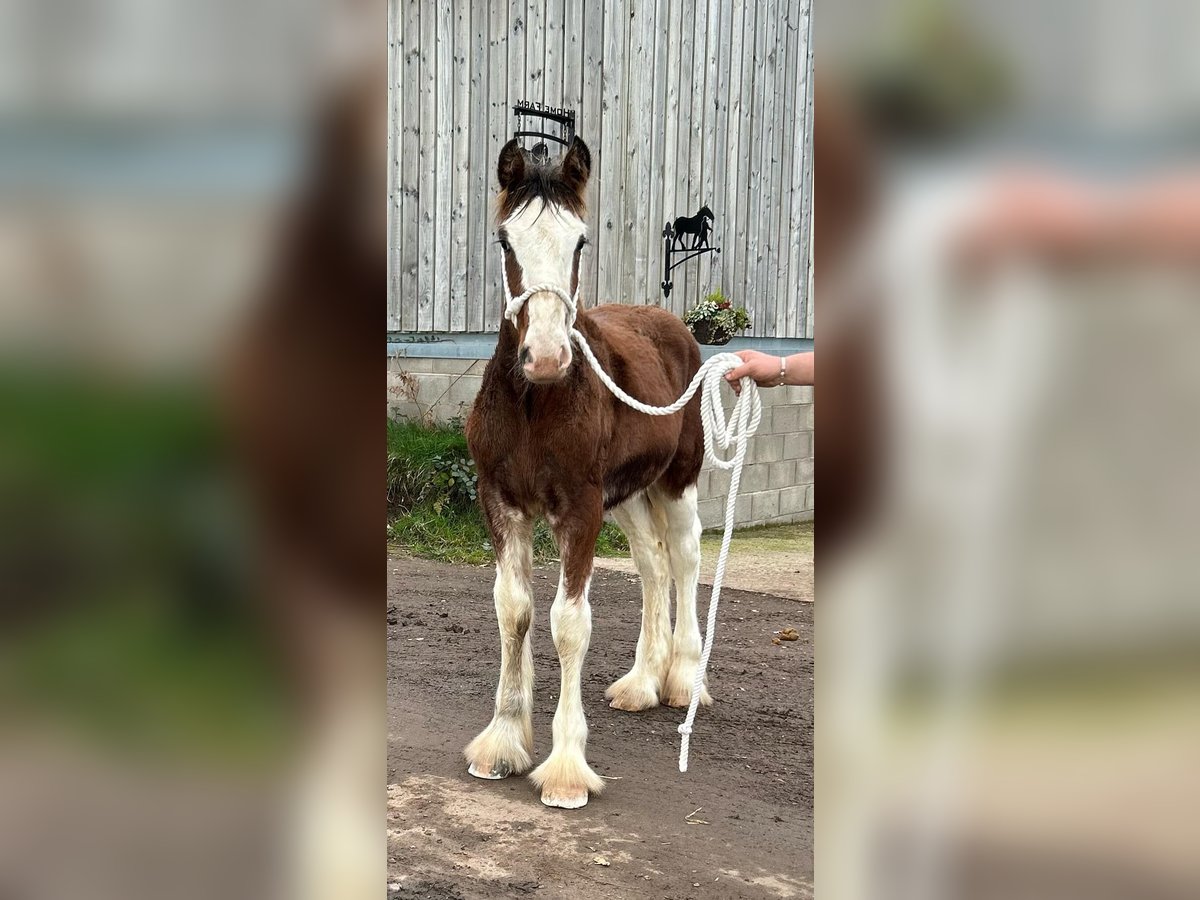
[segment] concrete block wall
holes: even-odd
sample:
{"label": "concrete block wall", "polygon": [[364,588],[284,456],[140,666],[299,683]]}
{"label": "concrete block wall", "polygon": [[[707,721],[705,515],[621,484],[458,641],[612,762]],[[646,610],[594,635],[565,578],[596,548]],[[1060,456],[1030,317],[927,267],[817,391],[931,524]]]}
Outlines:
{"label": "concrete block wall", "polygon": [[[755,437],[751,440],[735,510],[735,524],[740,527],[811,520],[814,516],[813,405],[812,387],[791,386],[762,389],[763,417]],[[426,410],[440,423],[468,413],[480,386],[487,360],[462,358],[389,357],[387,361],[387,414],[393,418],[417,418]],[[718,529],[723,525],[729,473],[704,465],[698,484],[700,518],[705,529]],[[417,404],[408,399],[403,383],[407,377],[415,380]]]}

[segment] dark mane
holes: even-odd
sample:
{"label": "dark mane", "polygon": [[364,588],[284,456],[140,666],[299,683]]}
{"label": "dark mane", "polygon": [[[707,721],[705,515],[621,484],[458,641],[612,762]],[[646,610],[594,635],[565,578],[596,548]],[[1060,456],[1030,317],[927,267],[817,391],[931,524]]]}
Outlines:
{"label": "dark mane", "polygon": [[522,179],[498,195],[498,217],[502,221],[538,198],[550,205],[565,208],[581,218],[586,214],[586,206],[579,192],[564,179],[560,162],[546,163],[536,163],[528,152],[523,150],[525,165]]}

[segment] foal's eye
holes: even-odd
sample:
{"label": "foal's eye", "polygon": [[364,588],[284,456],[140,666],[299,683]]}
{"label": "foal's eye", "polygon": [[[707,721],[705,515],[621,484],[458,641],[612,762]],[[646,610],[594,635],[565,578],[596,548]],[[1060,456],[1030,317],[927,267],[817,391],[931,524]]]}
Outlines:
{"label": "foal's eye", "polygon": [[586,236],[581,236],[577,244],[576,251],[577,252],[581,251],[584,246],[590,243]]}
{"label": "foal's eye", "polygon": [[497,241],[497,242],[505,253],[511,252],[511,248],[509,244],[506,240],[501,239]]}

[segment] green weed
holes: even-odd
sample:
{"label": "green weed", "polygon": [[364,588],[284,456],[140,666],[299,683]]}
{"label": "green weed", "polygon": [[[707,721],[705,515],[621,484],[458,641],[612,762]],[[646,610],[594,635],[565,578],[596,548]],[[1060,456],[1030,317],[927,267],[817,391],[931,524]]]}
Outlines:
{"label": "green weed", "polygon": [[[387,491],[389,512],[388,537],[393,546],[412,555],[451,563],[486,564],[495,560],[489,537],[477,500],[477,476],[462,431],[453,427],[429,427],[413,422],[387,420]],[[618,528],[606,522],[597,541],[597,554],[604,556],[621,555],[628,552],[628,542]],[[539,520],[534,529],[534,559],[540,563],[558,558],[558,551],[546,522]]]}

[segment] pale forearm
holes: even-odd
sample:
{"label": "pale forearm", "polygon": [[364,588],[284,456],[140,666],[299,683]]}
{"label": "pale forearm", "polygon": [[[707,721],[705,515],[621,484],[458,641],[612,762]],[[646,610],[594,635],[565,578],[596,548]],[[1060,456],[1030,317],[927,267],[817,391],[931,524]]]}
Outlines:
{"label": "pale forearm", "polygon": [[784,358],[784,368],[785,374],[782,384],[793,385],[815,385],[815,351],[809,351],[791,355]]}

